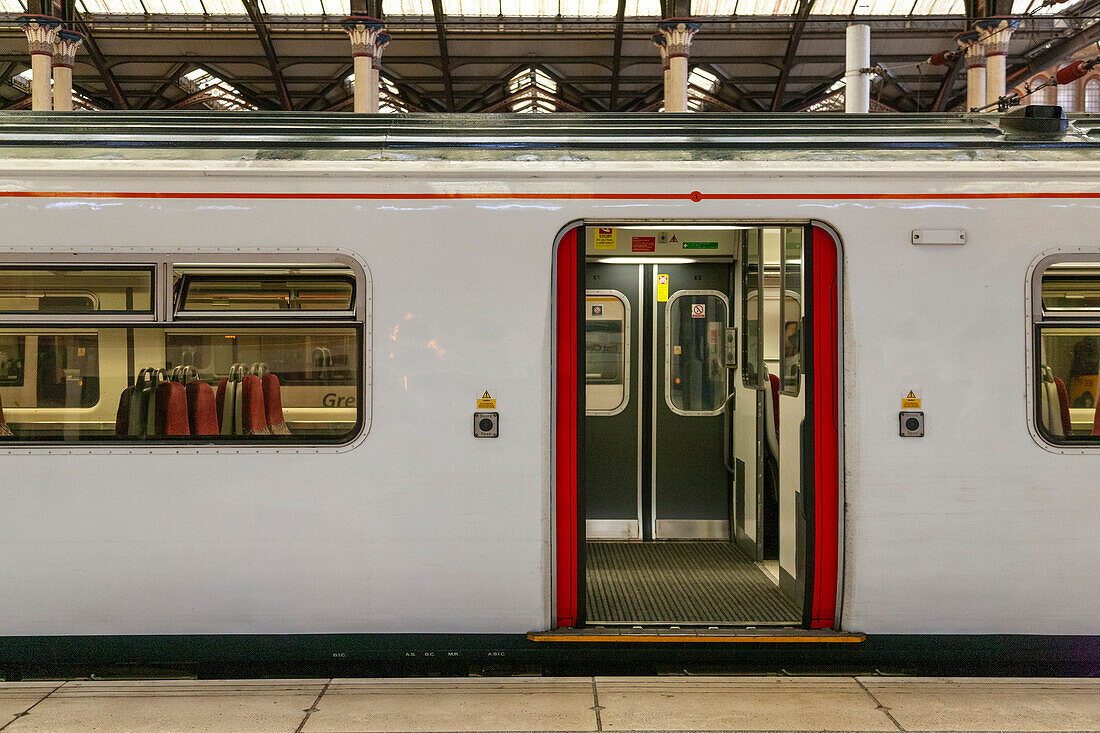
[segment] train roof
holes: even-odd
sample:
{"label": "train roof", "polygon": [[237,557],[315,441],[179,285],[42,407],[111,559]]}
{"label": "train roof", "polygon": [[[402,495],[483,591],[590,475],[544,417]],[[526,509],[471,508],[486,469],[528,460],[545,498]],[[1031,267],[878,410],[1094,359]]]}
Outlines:
{"label": "train roof", "polygon": [[1071,115],[1065,131],[1046,133],[1016,130],[1000,115],[918,114],[551,114],[382,114],[286,112],[93,112],[54,113],[12,111],[0,113],[0,158],[40,158],[326,160],[588,160],[900,160],[1096,160],[1100,150],[1100,115]]}

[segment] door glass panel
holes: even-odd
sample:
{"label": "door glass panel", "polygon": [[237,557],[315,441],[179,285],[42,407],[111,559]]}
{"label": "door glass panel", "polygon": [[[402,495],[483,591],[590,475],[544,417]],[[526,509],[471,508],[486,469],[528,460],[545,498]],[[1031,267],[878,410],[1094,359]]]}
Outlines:
{"label": "door glass panel", "polygon": [[682,413],[713,414],[721,410],[727,396],[727,372],[723,357],[723,337],[727,322],[727,306],[724,298],[718,293],[684,291],[675,295],[668,305],[668,376],[666,384],[670,404],[673,410]]}
{"label": "door glass panel", "polygon": [[799,228],[790,228],[785,230],[783,256],[783,298],[781,302],[780,362],[781,388],[783,394],[798,396],[800,389],[801,359],[801,327],[803,230]]}
{"label": "door glass panel", "polygon": [[586,412],[599,414],[616,411],[625,406],[628,390],[628,322],[629,310],[623,297],[612,294],[595,294],[586,296]]}
{"label": "door glass panel", "polygon": [[746,388],[759,389],[763,387],[761,369],[762,362],[761,345],[762,316],[759,304],[759,295],[762,289],[761,262],[762,255],[761,250],[760,230],[750,230],[745,233],[741,267],[743,300],[742,315],[742,342],[741,371],[743,384]]}

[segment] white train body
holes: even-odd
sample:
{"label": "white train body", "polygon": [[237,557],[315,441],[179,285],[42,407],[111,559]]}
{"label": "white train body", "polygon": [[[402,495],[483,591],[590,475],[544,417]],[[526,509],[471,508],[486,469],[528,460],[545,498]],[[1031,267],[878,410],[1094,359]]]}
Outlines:
{"label": "white train body", "polygon": [[[555,627],[554,490],[555,238],[577,221],[821,222],[839,235],[842,263],[842,548],[837,629],[871,634],[1100,634],[1098,447],[1052,447],[1036,431],[1031,307],[1032,268],[1050,253],[1100,253],[1089,237],[1100,228],[1100,160],[1093,149],[1064,155],[1021,151],[815,154],[664,160],[622,154],[586,160],[553,154],[477,157],[385,156],[380,159],[241,158],[205,153],[27,155],[10,144],[0,162],[2,262],[63,254],[81,262],[99,256],[264,254],[337,253],[360,263],[367,277],[364,429],[346,446],[1,445],[0,635],[359,634],[520,634]],[[500,412],[500,438],[480,441],[470,435],[471,412],[487,390]],[[924,402],[926,436],[900,439],[897,414],[910,389]],[[962,246],[916,246],[914,230],[961,230]]]}

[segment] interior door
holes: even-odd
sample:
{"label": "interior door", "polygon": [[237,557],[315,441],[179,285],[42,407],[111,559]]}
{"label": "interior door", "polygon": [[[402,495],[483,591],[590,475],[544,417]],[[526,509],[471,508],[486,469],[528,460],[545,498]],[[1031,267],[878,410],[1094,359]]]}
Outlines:
{"label": "interior door", "polygon": [[657,539],[727,539],[729,534],[730,476],[724,462],[725,411],[730,388],[729,372],[725,362],[724,338],[729,322],[730,264],[697,262],[685,264],[661,264],[652,267],[655,284],[651,306],[654,312],[652,398],[654,432],[652,442],[652,534]]}
{"label": "interior door", "polygon": [[737,408],[733,416],[733,450],[736,542],[750,558],[762,559],[763,544],[757,540],[760,536],[760,507],[763,489],[763,444],[760,439],[763,408],[764,367],[763,346],[763,312],[759,306],[762,289],[762,239],[760,230],[752,229],[744,232],[737,272],[741,290],[738,302],[741,350],[735,382]]}
{"label": "interior door", "polygon": [[780,563],[780,582],[785,592],[799,603],[803,602],[806,571],[806,513],[803,480],[807,445],[805,372],[802,350],[807,321],[805,310],[805,245],[811,238],[809,227],[785,228],[783,235],[781,273],[783,296],[780,304],[779,343],[779,374],[780,382],[779,409]]}
{"label": "interior door", "polygon": [[586,266],[585,323],[586,344],[585,375],[585,452],[592,459],[585,462],[586,535],[588,539],[641,539],[641,417],[639,340],[641,311],[640,303],[642,267],[638,265],[609,265],[590,263]]}

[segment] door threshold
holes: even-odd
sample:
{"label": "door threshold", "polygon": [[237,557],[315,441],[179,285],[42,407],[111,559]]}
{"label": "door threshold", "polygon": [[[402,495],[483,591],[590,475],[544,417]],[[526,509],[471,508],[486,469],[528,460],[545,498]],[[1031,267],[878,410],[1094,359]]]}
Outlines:
{"label": "door threshold", "polygon": [[619,628],[609,627],[590,627],[578,629],[568,628],[527,633],[527,638],[533,642],[640,643],[859,643],[866,640],[865,634],[830,630],[810,630],[798,628],[698,628],[642,627]]}

